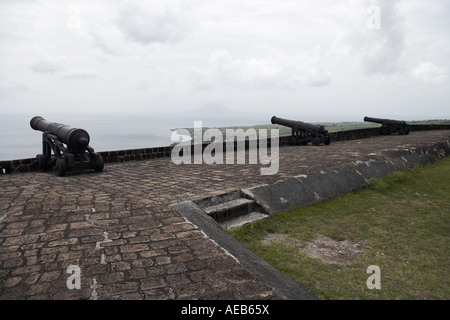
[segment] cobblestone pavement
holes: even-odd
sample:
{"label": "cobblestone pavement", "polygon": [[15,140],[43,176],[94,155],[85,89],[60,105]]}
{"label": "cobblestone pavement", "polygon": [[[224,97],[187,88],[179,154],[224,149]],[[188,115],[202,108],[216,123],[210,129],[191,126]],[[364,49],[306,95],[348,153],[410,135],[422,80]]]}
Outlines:
{"label": "cobblestone pavement", "polygon": [[[170,204],[276,181],[329,166],[359,160],[366,160],[376,155],[448,140],[450,131],[430,131],[426,132],[412,132],[406,136],[396,135],[333,143],[327,146],[280,147],[280,166],[278,174],[271,176],[260,176],[260,165],[174,165],[169,158],[108,164],[102,173],[72,173],[63,178],[50,173],[36,172],[0,175],[0,299],[281,299],[271,289],[260,282],[214,242],[207,238],[204,233],[173,210]],[[71,275],[66,270],[71,265],[79,266],[81,273],[81,290],[68,290],[67,281]]]}

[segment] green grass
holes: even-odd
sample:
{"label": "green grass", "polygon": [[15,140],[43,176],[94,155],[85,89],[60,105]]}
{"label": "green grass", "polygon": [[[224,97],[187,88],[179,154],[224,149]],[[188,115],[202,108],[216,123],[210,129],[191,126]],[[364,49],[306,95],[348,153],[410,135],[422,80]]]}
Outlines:
{"label": "green grass", "polygon": [[[301,284],[322,299],[449,299],[450,283],[448,276],[450,266],[449,251],[450,219],[450,159],[446,158],[426,167],[419,167],[407,172],[396,172],[385,178],[373,181],[370,188],[356,193],[351,193],[334,200],[294,209],[231,231],[230,234],[269,263]],[[320,259],[308,257],[302,250],[310,242],[321,236],[341,241],[345,239],[365,243],[361,254],[347,265],[323,263]],[[370,265],[378,265],[381,271],[381,289],[368,289],[366,283],[369,276],[366,271]],[[261,241],[270,233],[286,234],[287,238],[283,241],[274,241],[267,244]]]}

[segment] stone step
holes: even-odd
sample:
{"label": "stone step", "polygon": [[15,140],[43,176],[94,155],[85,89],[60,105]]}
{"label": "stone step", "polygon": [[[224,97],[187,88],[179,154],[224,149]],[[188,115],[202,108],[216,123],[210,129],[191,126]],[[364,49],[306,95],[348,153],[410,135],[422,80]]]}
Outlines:
{"label": "stone step", "polygon": [[195,201],[195,202],[199,207],[203,208],[211,206],[225,202],[237,199],[242,197],[241,193],[238,191],[234,191],[227,193],[223,193],[208,197],[209,198],[200,199]]}
{"label": "stone step", "polygon": [[269,217],[269,215],[267,214],[262,213],[258,212],[250,212],[250,213],[225,221],[221,223],[220,224],[223,229],[228,230],[240,227],[249,223],[263,219]]}
{"label": "stone step", "polygon": [[209,215],[215,220],[220,223],[240,216],[245,215],[254,210],[256,206],[256,202],[254,200],[242,198],[235,199],[212,205],[203,208],[204,212]]}

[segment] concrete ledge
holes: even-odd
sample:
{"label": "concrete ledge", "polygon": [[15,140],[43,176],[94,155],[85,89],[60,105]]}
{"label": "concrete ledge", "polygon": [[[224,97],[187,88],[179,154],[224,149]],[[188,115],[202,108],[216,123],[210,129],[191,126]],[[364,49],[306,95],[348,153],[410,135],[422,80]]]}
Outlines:
{"label": "concrete ledge", "polygon": [[277,182],[271,185],[264,185],[242,190],[247,196],[252,198],[270,214],[273,215],[280,212],[289,210],[297,206],[308,205],[317,202],[331,199],[348,192],[355,191],[367,187],[370,183],[370,179],[383,177],[396,170],[407,170],[419,165],[426,165],[450,155],[450,144],[448,141],[420,148],[409,149],[401,152],[396,152],[388,156],[378,156],[366,161],[358,161],[303,175]]}
{"label": "concrete ledge", "polygon": [[224,231],[215,220],[205,214],[199,206],[189,200],[188,201],[173,205],[176,211],[189,221],[195,225],[206,234],[209,238],[213,240],[222,248],[236,259],[240,265],[250,272],[260,281],[273,289],[275,293],[289,300],[317,300],[317,297],[293,280],[270,265]]}

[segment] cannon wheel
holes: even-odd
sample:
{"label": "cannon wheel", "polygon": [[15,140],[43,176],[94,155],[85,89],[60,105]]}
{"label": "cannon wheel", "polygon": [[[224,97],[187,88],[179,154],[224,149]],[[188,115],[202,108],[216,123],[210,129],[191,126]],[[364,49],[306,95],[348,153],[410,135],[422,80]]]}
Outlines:
{"label": "cannon wheel", "polygon": [[297,143],[297,139],[293,136],[292,135],[289,139],[289,144],[292,145],[296,145]]}
{"label": "cannon wheel", "polygon": [[390,128],[386,127],[387,126],[382,126],[380,129],[380,134],[383,135],[391,135],[391,131]]}
{"label": "cannon wheel", "polygon": [[57,159],[56,162],[55,166],[56,172],[58,176],[65,176],[66,172],[66,164],[64,159]]}
{"label": "cannon wheel", "polygon": [[97,172],[101,172],[103,170],[104,166],[104,161],[101,155],[97,153],[94,153],[93,162],[94,170]]}
{"label": "cannon wheel", "polygon": [[36,157],[36,159],[39,171],[40,170],[45,170],[47,166],[47,162],[46,157],[42,154],[38,154]]}
{"label": "cannon wheel", "polygon": [[321,141],[320,138],[316,137],[313,137],[311,140],[313,146],[319,146]]}
{"label": "cannon wheel", "polygon": [[325,140],[324,144],[327,145],[329,145],[331,142],[331,136],[328,134],[325,135]]}

